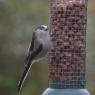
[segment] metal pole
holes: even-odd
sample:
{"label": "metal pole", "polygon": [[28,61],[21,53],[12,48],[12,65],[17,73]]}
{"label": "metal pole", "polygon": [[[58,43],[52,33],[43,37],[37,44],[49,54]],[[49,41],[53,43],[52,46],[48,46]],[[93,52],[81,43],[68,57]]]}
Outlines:
{"label": "metal pole", "polygon": [[50,55],[49,72],[49,88],[41,95],[90,95],[88,91],[86,89],[85,70],[86,64],[86,35],[87,17],[87,0],[51,0],[51,30],[50,37],[51,35],[52,46],[50,51]]}

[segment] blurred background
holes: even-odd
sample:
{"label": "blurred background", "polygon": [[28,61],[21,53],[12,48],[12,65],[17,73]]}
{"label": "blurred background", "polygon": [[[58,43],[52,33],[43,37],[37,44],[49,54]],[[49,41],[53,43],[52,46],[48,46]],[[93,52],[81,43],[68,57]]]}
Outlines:
{"label": "blurred background", "polygon": [[[47,0],[0,0],[0,95],[17,95],[17,84],[20,77],[24,68],[24,60],[25,54],[27,50],[29,43],[31,39],[32,33],[38,25],[43,24],[50,26],[50,21],[49,1]],[[87,89],[90,91],[91,95],[95,95],[95,51],[95,0],[88,0],[88,17],[87,36],[87,66],[86,64],[87,70],[86,76],[87,78]],[[21,95],[41,95],[43,92],[48,86],[48,75],[47,77],[48,72],[48,68],[46,59],[39,64],[37,64],[33,65],[32,70],[32,72],[30,72],[29,76],[25,83],[21,93]]]}

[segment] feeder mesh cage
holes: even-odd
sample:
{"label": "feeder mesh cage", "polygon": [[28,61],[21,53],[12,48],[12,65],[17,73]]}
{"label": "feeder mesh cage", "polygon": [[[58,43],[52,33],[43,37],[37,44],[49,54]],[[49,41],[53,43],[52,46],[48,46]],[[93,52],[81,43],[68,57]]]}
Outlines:
{"label": "feeder mesh cage", "polygon": [[81,88],[85,88],[85,73],[86,55],[86,34],[87,16],[87,0],[51,0],[51,31],[50,33],[52,45],[49,54],[49,60],[50,58],[49,67],[49,87],[54,88],[70,89]]}

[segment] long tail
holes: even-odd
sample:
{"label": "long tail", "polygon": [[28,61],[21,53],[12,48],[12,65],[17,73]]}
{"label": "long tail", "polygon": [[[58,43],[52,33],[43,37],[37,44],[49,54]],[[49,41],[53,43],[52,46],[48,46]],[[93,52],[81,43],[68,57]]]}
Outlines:
{"label": "long tail", "polygon": [[23,73],[21,77],[21,79],[18,84],[18,91],[19,93],[21,89],[26,78],[31,68],[32,64],[31,62],[30,64],[28,64]]}
{"label": "long tail", "polygon": [[[31,67],[34,62],[32,60],[41,52],[43,47],[42,48],[42,44],[41,44],[36,51],[33,52],[29,58],[27,66],[25,70],[22,75],[21,79],[18,84],[18,91],[19,93],[21,89],[26,78],[29,72]],[[31,61],[32,61],[32,62],[31,63]]]}

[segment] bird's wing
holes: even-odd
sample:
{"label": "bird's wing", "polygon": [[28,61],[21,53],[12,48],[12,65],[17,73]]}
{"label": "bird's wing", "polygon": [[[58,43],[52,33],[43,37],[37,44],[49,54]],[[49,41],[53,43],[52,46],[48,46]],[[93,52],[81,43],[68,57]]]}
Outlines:
{"label": "bird's wing", "polygon": [[37,50],[33,52],[29,58],[27,66],[24,71],[18,84],[18,93],[20,91],[27,76],[33,63],[31,61],[41,52],[43,48],[42,43]]}
{"label": "bird's wing", "polygon": [[35,38],[35,32],[33,32],[32,36],[32,40],[29,47],[28,51],[25,58],[25,65],[27,65],[28,60],[30,56],[33,51]]}

